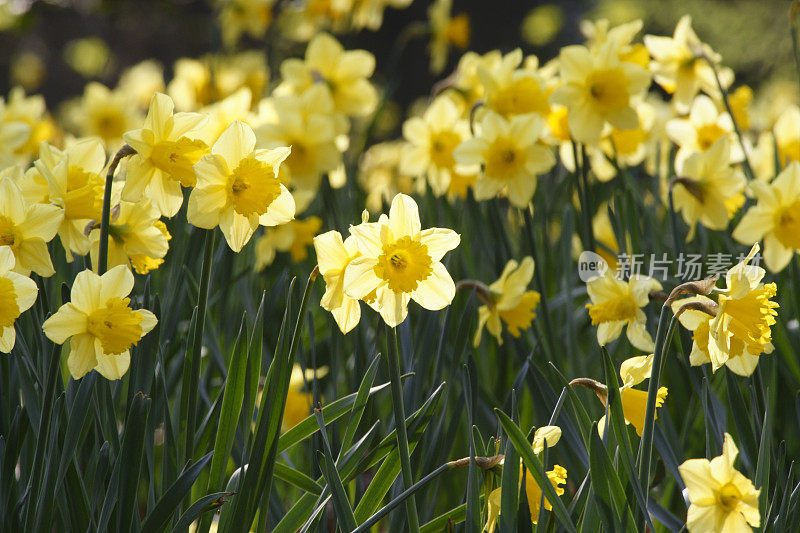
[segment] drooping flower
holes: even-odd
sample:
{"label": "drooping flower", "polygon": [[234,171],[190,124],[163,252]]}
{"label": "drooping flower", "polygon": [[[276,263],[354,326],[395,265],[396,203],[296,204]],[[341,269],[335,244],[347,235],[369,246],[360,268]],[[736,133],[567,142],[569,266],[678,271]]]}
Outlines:
{"label": "drooping flower", "polygon": [[587,290],[592,303],[586,304],[592,324],[598,326],[597,337],[599,345],[605,345],[618,338],[623,328],[626,327],[626,333],[629,340],[634,347],[647,352],[652,351],[654,347],[652,338],[645,328],[646,316],[642,309],[648,304],[650,291],[661,290],[661,284],[656,280],[648,276],[634,275],[627,281],[615,278],[609,270],[604,275],[590,279],[587,283]]}
{"label": "drooping flower", "polygon": [[[110,216],[107,264],[109,268],[119,265],[130,265],[140,274],[145,274],[161,264],[168,250],[168,241],[170,237],[165,225],[160,220],[160,213],[146,198],[137,203],[122,201],[113,208]],[[99,254],[100,228],[96,226],[90,233],[92,265],[96,268]]]}
{"label": "drooping flower", "polygon": [[320,33],[312,39],[307,48],[304,60],[292,58],[286,60],[281,64],[282,83],[276,90],[278,94],[292,94],[299,95],[314,84],[323,83],[331,90],[336,111],[351,116],[361,116],[371,113],[377,103],[377,92],[368,79],[373,73],[375,66],[375,57],[367,50],[355,50],[345,51],[342,45],[333,37],[326,33]]}
{"label": "drooping flower", "polygon": [[294,198],[277,178],[280,165],[290,153],[290,149],[286,147],[269,150],[255,150],[256,139],[253,130],[246,124],[236,121],[224,132],[213,146],[209,155],[204,156],[195,166],[197,177],[197,186],[191,193],[187,215],[187,220],[195,226],[208,229],[219,226],[232,250],[238,253],[248,241],[258,226],[275,226],[293,219],[295,212]]}
{"label": "drooping flower", "polygon": [[332,314],[342,333],[347,333],[358,324],[361,314],[359,301],[347,295],[344,291],[345,271],[352,260],[360,256],[355,236],[349,236],[343,240],[339,232],[332,230],[314,238],[314,246],[320,270],[326,285],[326,291],[319,304]]}
{"label": "drooping flower", "polygon": [[[532,524],[537,524],[541,505],[543,492],[530,471],[525,471],[525,492]],[[540,455],[545,447],[549,448],[556,445],[561,436],[561,429],[557,426],[544,426],[537,429],[534,436],[533,450],[536,455]],[[502,494],[502,488],[500,487],[491,492],[487,500],[488,514],[483,530],[489,533],[494,533],[501,508]],[[545,473],[552,484],[556,494],[560,496],[564,493],[564,488],[560,486],[566,484],[567,474],[566,468],[555,464],[551,470]],[[545,495],[544,499],[545,509],[552,510],[552,504]],[[520,467],[520,484],[522,481],[522,471]]]}
{"label": "drooping flower", "polygon": [[725,432],[722,455],[710,459],[690,459],[679,465],[679,472],[686,486],[690,503],[687,515],[687,528],[691,533],[710,532],[747,532],[759,527],[761,522],[758,501],[760,490],[755,488],[752,482],[733,466],[739,451],[730,435]]}
{"label": "drooping flower", "polygon": [[748,264],[759,250],[757,242],[746,257],[726,273],[726,289],[721,289],[716,302],[706,296],[700,295],[675,300],[672,305],[673,311],[677,313],[686,306],[678,316],[682,325],[693,332],[693,345],[689,363],[695,366],[711,362],[713,372],[724,365],[738,375],[749,376],[756,369],[761,353],[771,353],[773,349],[771,341],[771,326],[775,324],[778,304],[771,299],[778,293],[776,283],[765,284],[761,281],[766,273],[762,267]]}
{"label": "drooping flower", "polygon": [[351,260],[345,271],[344,292],[352,298],[363,299],[375,291],[377,306],[383,319],[389,326],[394,327],[404,321],[407,315],[409,299],[413,299],[423,307],[430,310],[439,310],[450,304],[455,294],[455,286],[447,270],[440,261],[446,252],[455,248],[460,243],[460,236],[450,229],[440,228],[421,229],[418,208],[413,199],[403,194],[398,194],[393,200],[388,218],[383,214],[377,223],[364,223],[351,227],[351,233],[356,239],[358,249],[362,256]]}
{"label": "drooping flower", "polygon": [[157,319],[153,313],[145,309],[133,310],[130,306],[130,295],[134,282],[133,274],[127,266],[118,265],[101,276],[89,270],[82,271],[76,277],[71,290],[70,302],[63,304],[56,313],[46,320],[42,326],[44,332],[54,343],[61,344],[70,339],[68,367],[73,379],[79,379],[91,370],[97,370],[101,375],[110,380],[120,379],[127,371],[130,363],[130,349],[140,341],[157,323]]}
{"label": "drooping flower", "polygon": [[[650,354],[645,356],[638,356],[627,359],[620,366],[620,375],[623,385],[619,388],[624,419],[626,423],[634,426],[637,435],[641,436],[644,429],[648,391],[632,388],[650,378],[651,374],[654,355]],[[656,408],[661,407],[667,396],[669,390],[665,387],[659,387],[656,398]],[[601,436],[604,434],[606,425],[606,416],[604,415],[598,422],[598,431]],[[654,418],[658,417],[657,410]],[[607,400],[602,399],[605,405]]]}
{"label": "drooping flower", "polygon": [[498,344],[502,344],[502,323],[505,323],[508,330],[511,335],[518,338],[523,330],[529,328],[532,321],[536,316],[536,309],[541,297],[536,290],[526,290],[531,281],[535,268],[533,258],[526,257],[519,263],[512,259],[506,265],[499,279],[489,286],[492,300],[491,305],[481,305],[478,310],[478,324],[474,342],[475,347],[479,345],[484,326],[497,340]]}
{"label": "drooping flower", "polygon": [[106,153],[102,143],[96,139],[85,139],[76,143],[63,152],[45,142],[40,149],[40,158],[34,162],[36,167],[46,181],[48,188],[48,202],[63,209],[63,219],[58,229],[58,233],[67,255],[67,260],[72,261],[72,254],[84,255],[89,252],[90,243],[85,231],[88,224],[93,220],[100,220],[105,179],[102,174],[106,160]]}
{"label": "drooping flower", "polygon": [[0,353],[10,353],[14,346],[16,337],[14,323],[19,316],[33,305],[38,293],[38,288],[35,282],[29,278],[12,271],[15,264],[14,255],[9,246],[0,246]]}
{"label": "drooping flower", "polygon": [[23,193],[18,184],[9,177],[0,178],[0,246],[10,246],[15,258],[14,271],[26,276],[32,271],[47,278],[55,273],[47,245],[55,236],[63,218],[62,210],[55,205],[29,204],[25,201]]}
{"label": "drooping flower", "polygon": [[515,116],[508,120],[489,110],[481,122],[478,135],[463,142],[454,153],[458,165],[469,166],[483,165],[475,185],[475,197],[479,200],[490,199],[505,191],[512,205],[521,208],[527,208],[535,192],[538,176],[555,166],[555,158],[551,151],[539,142],[543,132],[544,121],[537,114],[531,114]]}
{"label": "drooping flower", "polygon": [[720,66],[721,56],[713,51],[707,44],[701,42],[691,26],[691,16],[685,15],[679,21],[675,28],[673,37],[645,35],[643,41],[653,59],[649,68],[654,74],[654,80],[668,92],[673,95],[673,101],[679,112],[687,112],[696,94],[701,90],[710,95],[718,95],[719,91],[711,62],[716,66],[723,87],[728,87],[733,80],[733,73],[730,69]]}
{"label": "drooping flower", "polygon": [[590,143],[598,140],[606,123],[623,130],[636,128],[638,124],[637,115],[631,104],[632,97],[637,96],[647,89],[650,82],[650,76],[647,70],[636,64],[626,61],[620,61],[615,42],[609,41],[593,51],[581,45],[573,45],[562,48],[558,59],[562,85],[552,94],[551,102],[564,105],[568,108],[569,131],[576,141]]}
{"label": "drooping flower", "polygon": [[730,144],[727,137],[721,137],[706,151],[692,154],[684,161],[679,161],[676,170],[678,177],[672,190],[675,209],[680,211],[683,218],[690,228],[687,241],[693,239],[697,222],[712,230],[721,230],[726,228],[731,218],[744,202],[743,192],[745,184],[744,174],[730,165]]}
{"label": "drooping flower", "polygon": [[202,134],[202,128],[207,121],[207,116],[195,113],[173,113],[174,106],[170,97],[157,92],[153,97],[142,129],[125,132],[124,141],[138,152],[130,158],[127,165],[127,175],[121,198],[126,201],[137,202],[144,196],[148,197],[163,216],[173,217],[180,209],[183,199],[182,187],[193,187],[197,183],[193,166],[208,150],[208,146],[199,138]]}
{"label": "drooping flower", "polygon": [[410,144],[400,160],[400,172],[405,175],[418,176],[425,176],[434,194],[439,197],[447,192],[453,175],[456,171],[456,162],[453,154],[457,146],[470,137],[469,124],[462,116],[461,109],[447,96],[440,96],[434,100],[422,117],[412,117],[403,124],[403,135]]}
{"label": "drooping flower", "polygon": [[756,205],[747,211],[732,234],[735,239],[744,244],[752,244],[763,239],[764,243],[764,256],[766,267],[773,272],[780,272],[786,267],[800,248],[800,162],[791,162],[770,184],[754,181],[750,185],[758,201]]}

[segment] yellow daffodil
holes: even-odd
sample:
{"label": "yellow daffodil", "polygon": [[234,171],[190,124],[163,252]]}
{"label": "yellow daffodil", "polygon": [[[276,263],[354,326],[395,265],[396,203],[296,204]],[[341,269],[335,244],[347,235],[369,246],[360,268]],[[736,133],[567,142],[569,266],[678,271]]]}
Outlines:
{"label": "yellow daffodil", "polygon": [[740,85],[737,89],[730,93],[728,98],[734,120],[742,132],[749,130],[751,125],[750,114],[750,107],[753,100],[753,91],[748,85]]}
{"label": "yellow daffodil", "polygon": [[455,248],[460,243],[460,236],[450,229],[436,228],[421,230],[418,208],[413,199],[399,193],[393,200],[388,218],[383,214],[378,222],[351,226],[351,234],[355,237],[361,257],[351,260],[345,271],[344,291],[352,298],[363,299],[375,291],[376,302],[382,317],[389,326],[394,327],[404,321],[407,315],[409,299],[413,299],[424,308],[431,310],[439,310],[450,304],[455,294],[455,284],[441,261],[445,253]]}
{"label": "yellow daffodil", "polygon": [[[626,424],[633,425],[637,435],[641,436],[644,426],[648,391],[634,389],[635,386],[650,378],[654,355],[650,355],[633,357],[626,360],[620,365],[620,374],[623,384],[620,388],[620,394],[623,413]],[[665,387],[660,387],[657,392],[656,401],[656,408],[661,407],[667,396],[669,390]],[[604,415],[598,422],[598,431],[601,436],[604,434],[606,425],[606,416]],[[654,418],[658,417],[657,410]]]}
{"label": "yellow daffodil", "polygon": [[645,35],[643,41],[653,59],[649,68],[654,74],[654,80],[673,96],[673,102],[679,112],[687,112],[694,98],[700,90],[712,95],[718,95],[719,91],[712,66],[708,63],[707,58],[715,65],[719,72],[720,80],[725,88],[733,81],[733,71],[720,65],[721,57],[706,44],[701,42],[691,26],[691,17],[687,14],[681,18],[676,26],[673,37]]}
{"label": "yellow daffodil", "polygon": [[137,127],[141,122],[140,112],[136,106],[131,106],[128,95],[120,91],[112,91],[100,83],[92,82],[86,85],[82,98],[70,109],[69,117],[80,135],[99,137],[111,151],[116,151],[122,144],[123,134]]}
{"label": "yellow daffodil", "polygon": [[687,515],[687,527],[690,533],[747,533],[760,526],[759,499],[760,489],[755,488],[752,482],[733,466],[739,451],[730,435],[725,432],[722,454],[710,460],[704,459],[689,459],[679,466],[679,472],[686,486],[690,503]]}
{"label": "yellow daffodil", "polygon": [[208,147],[199,137],[207,120],[204,115],[193,113],[173,113],[173,101],[167,96],[157,92],[153,97],[142,129],[130,131],[124,134],[124,141],[138,152],[130,158],[127,165],[127,175],[121,199],[131,202],[137,202],[145,195],[163,215],[170,217],[175,215],[180,208],[183,200],[183,193],[181,187],[193,187],[197,181],[192,166],[204,155],[208,152]]}
{"label": "yellow daffodil", "polygon": [[306,259],[308,255],[308,249],[313,243],[313,239],[321,227],[323,221],[318,217],[312,216],[302,220],[296,219],[273,228],[267,228],[264,234],[257,241],[255,246],[256,258],[254,268],[256,272],[262,271],[273,262],[277,251],[289,252],[293,262],[297,263]]}
{"label": "yellow daffodil", "polygon": [[236,46],[243,33],[257,39],[263,38],[273,18],[272,9],[275,0],[217,0],[220,10],[220,24],[222,31],[223,44],[228,47]]}
{"label": "yellow daffodil", "polygon": [[276,90],[278,94],[300,94],[313,85],[321,82],[328,86],[331,91],[336,111],[346,115],[361,116],[371,113],[374,109],[377,102],[377,92],[368,79],[373,73],[375,66],[375,57],[367,50],[356,50],[346,51],[336,39],[327,33],[320,33],[309,43],[304,60],[292,58],[284,61],[281,66],[283,82]]}
{"label": "yellow daffodil", "polygon": [[741,172],[730,165],[730,144],[727,137],[721,137],[706,151],[692,154],[683,161],[679,161],[676,167],[677,178],[672,189],[674,208],[682,213],[683,220],[691,227],[686,241],[693,239],[696,225],[699,222],[709,229],[716,230],[725,229],[732,216],[744,203],[745,178]]}
{"label": "yellow daffodil", "polygon": [[[503,55],[497,50],[493,50],[485,54],[481,55],[471,51],[466,52],[460,59],[454,74],[455,78],[453,82],[455,91],[464,101],[466,111],[470,110],[477,101],[482,100],[485,92],[483,83],[479,71],[486,70],[491,73],[503,62]],[[515,65],[511,70],[517,69]]]}
{"label": "yellow daffodil", "polygon": [[9,246],[0,246],[0,353],[10,353],[14,346],[16,337],[14,323],[21,314],[32,306],[36,299],[38,292],[38,287],[34,281],[13,271],[15,263],[15,257]]}
{"label": "yellow daffodil", "polygon": [[328,372],[328,367],[324,366],[316,369],[306,369],[303,371],[299,365],[295,364],[292,369],[282,422],[282,432],[289,430],[310,415],[313,405],[313,393],[302,391],[306,382],[324,377]]}
{"label": "yellow daffodil", "polygon": [[766,272],[762,267],[748,264],[759,250],[757,242],[746,257],[726,273],[726,288],[719,291],[717,302],[701,295],[676,300],[671,307],[677,314],[683,305],[691,304],[690,308],[685,308],[678,316],[681,324],[693,333],[693,345],[689,363],[696,366],[711,362],[713,372],[724,365],[738,375],[749,376],[756,369],[761,353],[771,353],[773,349],[771,341],[771,326],[775,324],[778,304],[771,299],[778,293],[775,283],[765,284],[761,282]]}
{"label": "yellow daffodil", "polygon": [[346,117],[334,111],[334,105],[330,92],[324,84],[316,84],[308,89],[300,96],[287,96],[271,98],[263,101],[260,107],[259,125],[255,127],[259,147],[272,148],[291,146],[292,150],[283,167],[288,173],[289,185],[298,203],[298,211],[302,211],[317,194],[323,174],[329,174],[342,164],[342,155],[337,139],[345,133],[348,127]]}
{"label": "yellow daffodil", "polygon": [[483,87],[483,100],[487,108],[507,118],[516,115],[536,113],[545,117],[550,109],[548,101],[549,93],[541,76],[535,69],[520,68],[524,56],[519,48],[502,57],[498,63],[491,65],[485,63],[479,63],[476,67],[477,74]]}
{"label": "yellow daffodil", "polygon": [[424,188],[424,184],[414,177],[403,173],[401,169],[401,162],[406,151],[407,143],[403,141],[390,141],[373,145],[364,153],[359,161],[359,169],[357,179],[358,183],[367,192],[366,207],[371,211],[379,211],[383,208],[384,202],[388,204],[397,193],[411,194]]}
{"label": "yellow daffodil", "polygon": [[435,74],[440,74],[446,65],[449,48],[451,44],[464,50],[468,45],[470,36],[470,23],[468,15],[463,13],[451,18],[452,0],[436,0],[428,9],[428,17],[431,28],[431,41],[429,46],[430,56],[430,71]]}
{"label": "yellow daffodil", "polygon": [[422,117],[412,117],[403,124],[403,135],[410,144],[400,160],[400,172],[405,175],[418,176],[426,176],[434,195],[440,196],[447,192],[450,185],[452,175],[456,172],[455,168],[456,164],[453,153],[457,146],[470,137],[469,124],[462,116],[461,110],[448,96],[440,96],[431,104]]}
{"label": "yellow daffodil", "polygon": [[538,175],[548,171],[555,165],[555,157],[550,150],[538,142],[543,134],[543,120],[537,114],[531,114],[515,116],[508,120],[490,110],[481,121],[479,135],[463,142],[456,150],[454,154],[459,165],[468,166],[482,165],[482,170],[477,179],[475,186],[475,197],[479,200],[490,199],[505,191],[512,205],[523,209],[527,207],[532,198],[536,188]]}
{"label": "yellow daffodil", "polygon": [[587,291],[592,303],[586,304],[592,324],[598,326],[597,337],[600,345],[605,345],[619,337],[623,327],[627,326],[626,333],[629,340],[634,347],[647,352],[655,349],[652,338],[645,328],[646,316],[642,309],[649,303],[649,292],[661,289],[661,284],[656,280],[647,276],[633,275],[628,282],[615,278],[609,270],[604,275],[596,277],[587,282]]}
{"label": "yellow daffodil", "polygon": [[647,69],[650,61],[649,53],[644,45],[632,42],[643,26],[643,21],[639,19],[613,27],[608,19],[600,19],[596,21],[586,20],[581,21],[580,29],[587,39],[586,46],[591,50],[596,50],[610,41],[614,43],[620,60],[635,63]]}
{"label": "yellow daffodil", "polygon": [[19,185],[9,177],[0,179],[0,246],[9,246],[15,257],[14,271],[27,276],[32,270],[41,276],[48,277],[55,273],[47,246],[48,242],[54,238],[63,219],[63,211],[55,205],[35,204],[29,205],[25,200]]}
{"label": "yellow daffodil", "polygon": [[9,120],[5,118],[5,110],[6,108],[4,100],[0,96],[0,167],[4,168],[12,165],[16,163],[16,159],[15,152],[28,143],[32,133],[30,125],[23,121],[19,120]]}
{"label": "yellow daffodil", "polygon": [[68,367],[73,379],[79,379],[91,370],[96,370],[108,380],[118,380],[127,372],[130,362],[130,348],[139,342],[157,323],[157,319],[153,313],[147,310],[131,310],[129,295],[133,287],[134,277],[127,266],[121,265],[113,268],[101,276],[87,270],[80,272],[76,277],[71,290],[70,302],[66,303],[53,315],[45,321],[42,327],[47,337],[57,344],[62,344],[69,338],[70,344]]}
{"label": "yellow daffodil", "polygon": [[126,95],[130,102],[132,99],[138,107],[146,109],[151,101],[153,95],[158,92],[165,92],[164,70],[162,65],[154,60],[148,59],[134,65],[124,70],[117,85],[117,90]]}
{"label": "yellow daffodil", "polygon": [[[19,124],[21,123],[27,126],[28,135],[25,141],[21,144],[14,143],[13,153],[19,163],[27,164],[38,155],[39,146],[42,141],[52,141],[56,136],[57,130],[52,118],[48,115],[44,98],[40,95],[33,95],[27,96],[21,87],[15,87],[11,91],[7,100],[4,104],[0,104],[0,133],[4,129],[2,125],[14,124],[10,129],[10,137],[15,138],[20,132]],[[0,153],[3,152],[2,143],[4,138],[0,137]]]}
{"label": "yellow daffodil", "polygon": [[105,180],[103,173],[106,162],[106,153],[102,143],[97,139],[85,139],[76,143],[66,150],[61,151],[44,142],[40,149],[40,157],[35,163],[36,168],[46,181],[48,188],[48,202],[61,208],[63,212],[63,219],[58,229],[58,233],[66,253],[68,261],[72,261],[72,254],[84,255],[89,252],[90,243],[85,230],[92,220],[100,220]]}
{"label": "yellow daffodil", "polygon": [[778,149],[778,161],[780,165],[785,165],[794,161],[800,161],[800,108],[796,105],[791,105],[783,112],[774,125],[773,131]]}
{"label": "yellow daffodil", "polygon": [[326,285],[326,291],[319,304],[332,314],[342,333],[347,333],[359,323],[361,313],[359,301],[348,296],[344,291],[344,278],[345,270],[352,260],[360,256],[355,237],[350,236],[343,240],[340,233],[332,230],[314,238],[314,246],[320,270]]}
{"label": "yellow daffodil", "polygon": [[209,145],[213,145],[225,129],[234,121],[238,120],[249,124],[252,95],[250,91],[247,87],[243,87],[221,100],[203,108],[201,111],[209,117],[209,121],[205,129],[204,139]]}
{"label": "yellow daffodil", "polygon": [[[108,268],[118,265],[130,265],[140,274],[144,274],[160,265],[168,250],[168,241],[170,237],[165,225],[159,220],[161,214],[148,200],[144,199],[137,203],[121,201],[112,210],[110,218],[108,249]],[[96,226],[90,233],[92,265],[96,268],[99,251],[100,235],[100,228]]]}
{"label": "yellow daffodil", "polygon": [[666,132],[668,136],[679,148],[674,165],[678,166],[692,153],[708,151],[722,136],[728,137],[731,154],[731,162],[740,162],[744,158],[739,144],[733,135],[734,130],[733,123],[729,114],[724,112],[720,113],[712,100],[707,95],[698,95],[694,100],[688,117],[669,120],[666,124]]}
{"label": "yellow daffodil", "polygon": [[[526,470],[525,475],[525,492],[532,524],[537,524],[539,515],[543,492],[531,473]],[[557,444],[561,436],[561,429],[557,426],[542,426],[535,431],[533,450],[535,454],[540,455],[545,447],[551,447]],[[487,521],[482,530],[490,533],[494,533],[499,515],[502,498],[502,488],[497,488],[490,493],[487,502]],[[553,485],[556,494],[560,496],[564,493],[564,489],[561,485],[566,484],[567,472],[565,468],[556,464],[551,470],[546,472],[547,477]],[[544,501],[545,509],[552,510],[552,504],[545,495]],[[522,470],[520,469],[520,484],[522,481]]]}
{"label": "yellow daffodil", "polygon": [[609,41],[594,51],[579,45],[568,46],[561,49],[558,62],[562,85],[552,94],[551,102],[566,106],[568,110],[569,131],[576,141],[590,143],[598,140],[606,123],[623,130],[635,129],[638,124],[637,116],[632,104],[631,99],[646,90],[650,82],[650,76],[647,70],[636,64],[626,61],[620,61],[615,41]]}
{"label": "yellow daffodil", "polygon": [[750,185],[758,201],[756,205],[747,211],[733,233],[734,239],[745,244],[751,244],[763,239],[764,243],[764,256],[766,267],[773,272],[779,272],[785,268],[800,248],[800,162],[794,162],[789,164],[770,184],[754,181]]}
{"label": "yellow daffodil", "polygon": [[293,219],[295,212],[294,200],[288,190],[278,180],[279,167],[289,154],[290,148],[277,148],[273,150],[255,150],[256,139],[253,130],[246,124],[236,121],[224,132],[213,146],[209,155],[204,156],[195,166],[197,177],[197,186],[191,193],[187,215],[187,220],[195,226],[208,229],[219,226],[232,250],[238,253],[248,241],[258,226],[275,226]]}
{"label": "yellow daffodil", "polygon": [[473,345],[477,347],[480,343],[482,331],[484,327],[497,339],[498,344],[502,344],[502,325],[504,321],[509,332],[513,337],[518,338],[523,331],[530,327],[531,322],[536,316],[535,312],[541,297],[536,290],[527,290],[534,273],[534,260],[530,257],[525,257],[519,265],[516,260],[510,260],[506,265],[499,279],[489,286],[492,300],[490,304],[480,306],[478,310],[478,325]]}

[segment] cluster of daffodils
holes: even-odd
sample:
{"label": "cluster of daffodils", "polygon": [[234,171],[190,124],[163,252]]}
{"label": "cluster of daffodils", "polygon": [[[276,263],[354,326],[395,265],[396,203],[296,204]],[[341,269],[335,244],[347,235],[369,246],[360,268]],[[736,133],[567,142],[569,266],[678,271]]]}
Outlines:
{"label": "cluster of daffodils", "polygon": [[346,333],[358,324],[360,317],[360,299],[379,313],[388,326],[395,327],[406,319],[410,299],[429,310],[439,310],[450,304],[455,295],[455,284],[441,260],[447,252],[457,247],[461,237],[451,229],[433,228],[422,230],[417,205],[411,197],[399,193],[393,200],[388,217],[382,214],[377,222],[369,222],[366,212],[361,223],[350,227],[350,235],[344,240],[338,231],[330,231],[315,238],[314,242],[320,270],[326,284],[326,290],[320,305],[332,313],[342,332]]}

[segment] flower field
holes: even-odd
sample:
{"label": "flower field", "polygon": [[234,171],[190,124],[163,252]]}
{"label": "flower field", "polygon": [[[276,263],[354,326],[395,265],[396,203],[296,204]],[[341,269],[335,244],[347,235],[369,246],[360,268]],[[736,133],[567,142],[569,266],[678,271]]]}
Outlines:
{"label": "flower field", "polygon": [[[696,532],[800,531],[800,192],[800,1],[746,3],[621,1],[532,3],[437,0],[201,0],[137,2],[0,0],[0,373],[0,531],[445,532]],[[704,32],[715,18],[730,31]]]}

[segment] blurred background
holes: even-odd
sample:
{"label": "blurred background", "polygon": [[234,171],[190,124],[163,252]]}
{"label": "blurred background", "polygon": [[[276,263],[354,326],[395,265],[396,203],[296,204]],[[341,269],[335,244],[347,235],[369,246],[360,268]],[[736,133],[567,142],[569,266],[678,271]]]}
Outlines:
{"label": "blurred background", "polygon": [[[17,84],[30,93],[42,93],[50,110],[59,110],[59,104],[80,95],[89,79],[114,87],[124,69],[152,57],[163,67],[166,80],[171,78],[174,61],[182,57],[197,57],[223,49],[218,14],[222,4],[220,0],[0,0],[0,92],[5,95]],[[696,33],[722,55],[725,63],[735,70],[738,84],[745,83],[769,98],[767,87],[780,87],[782,82],[794,82],[793,54],[789,34],[788,0],[617,0],[540,2],[517,0],[453,0],[453,14],[466,13],[470,20],[469,49],[482,53],[497,48],[505,52],[521,46],[524,52],[538,55],[543,63],[555,56],[562,45],[581,42],[580,21],[585,18],[608,18],[613,25],[639,18],[644,20],[644,33],[670,35],[681,15],[690,13]],[[436,77],[420,66],[428,63],[427,39],[412,39],[396,62],[389,57],[398,50],[398,37],[411,23],[426,21],[429,0],[414,0],[407,9],[386,9],[382,26],[376,31],[365,30],[341,36],[346,47],[366,48],[377,55],[377,82],[396,77],[395,99],[402,105],[429,93],[431,86],[454,68],[460,51],[452,49],[445,71]],[[304,43],[276,39],[275,32],[267,32],[262,40],[243,35],[235,50],[266,50],[272,66],[285,56],[302,54]],[[273,10],[283,3],[302,4],[304,0],[275,0]],[[267,24],[295,24],[279,20]]]}

